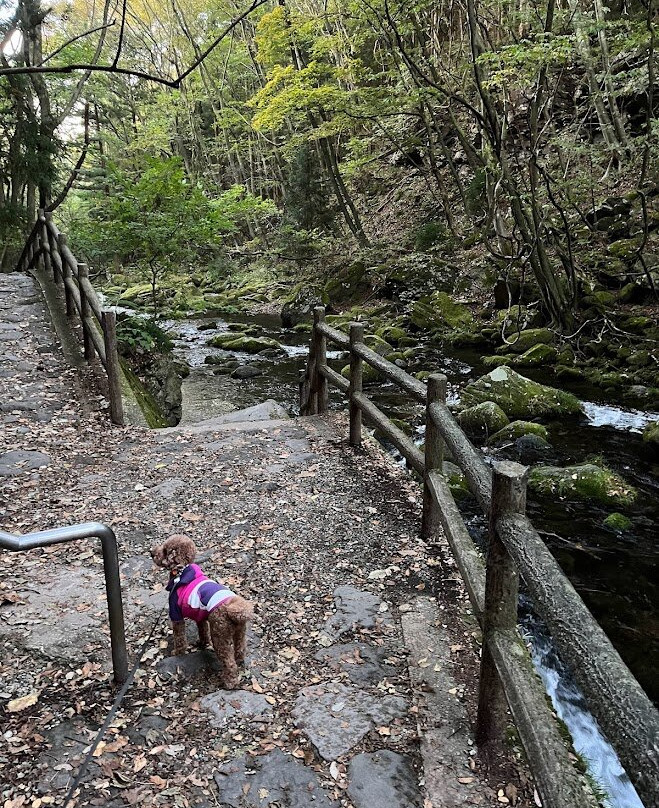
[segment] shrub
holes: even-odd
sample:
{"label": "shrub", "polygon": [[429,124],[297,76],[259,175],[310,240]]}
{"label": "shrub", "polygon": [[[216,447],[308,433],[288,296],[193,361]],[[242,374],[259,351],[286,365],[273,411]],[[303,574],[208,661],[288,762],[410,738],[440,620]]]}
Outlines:
{"label": "shrub", "polygon": [[153,353],[168,353],[172,351],[173,345],[171,338],[154,320],[144,317],[123,316],[117,323],[117,338],[119,350],[122,355],[135,357]]}

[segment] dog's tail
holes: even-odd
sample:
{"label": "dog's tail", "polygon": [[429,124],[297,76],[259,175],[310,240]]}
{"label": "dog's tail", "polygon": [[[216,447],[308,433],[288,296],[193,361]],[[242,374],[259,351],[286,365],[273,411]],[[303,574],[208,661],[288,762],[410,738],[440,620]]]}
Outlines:
{"label": "dog's tail", "polygon": [[228,618],[234,622],[239,623],[243,623],[254,619],[254,604],[237,595],[229,601],[225,607],[225,612]]}

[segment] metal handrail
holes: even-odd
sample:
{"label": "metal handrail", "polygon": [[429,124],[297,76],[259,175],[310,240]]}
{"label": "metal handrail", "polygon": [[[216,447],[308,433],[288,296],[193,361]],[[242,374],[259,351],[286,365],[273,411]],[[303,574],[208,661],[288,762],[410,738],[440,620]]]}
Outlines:
{"label": "metal handrail", "polygon": [[128,661],[126,643],[116,535],[111,528],[101,523],[92,522],[31,533],[22,536],[18,536],[0,531],[0,548],[12,551],[24,551],[47,546],[89,538],[97,538],[101,541],[108,608],[114,678],[116,684],[122,684],[128,677]]}

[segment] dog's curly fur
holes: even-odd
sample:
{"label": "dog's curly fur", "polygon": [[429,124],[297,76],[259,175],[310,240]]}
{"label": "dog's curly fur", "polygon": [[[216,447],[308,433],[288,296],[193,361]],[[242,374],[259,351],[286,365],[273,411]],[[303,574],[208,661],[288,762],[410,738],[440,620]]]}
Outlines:
{"label": "dog's curly fur", "polygon": [[[246,648],[246,624],[254,615],[254,605],[240,596],[234,596],[223,603],[209,614],[208,618],[197,624],[198,628],[200,645],[206,646],[212,642],[213,647],[222,666],[222,686],[226,689],[235,689],[239,680],[238,666],[244,663]],[[179,574],[187,565],[193,563],[196,555],[196,547],[190,538],[181,534],[173,534],[162,545],[151,548],[151,556],[156,565],[168,570],[171,575]],[[187,649],[187,645],[184,621],[172,623],[174,635],[174,655],[183,654]]]}

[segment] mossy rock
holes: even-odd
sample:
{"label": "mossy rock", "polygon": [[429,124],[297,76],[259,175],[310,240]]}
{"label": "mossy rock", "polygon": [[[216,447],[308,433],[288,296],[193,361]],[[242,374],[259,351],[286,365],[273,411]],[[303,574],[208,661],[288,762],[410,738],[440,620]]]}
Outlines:
{"label": "mossy rock", "polygon": [[489,340],[483,336],[481,332],[474,332],[458,330],[451,333],[448,338],[448,342],[455,347],[480,347],[488,344]]}
{"label": "mossy rock", "polygon": [[650,353],[646,350],[635,350],[629,356],[627,362],[630,367],[644,367],[652,363],[652,358]]}
{"label": "mossy rock", "polygon": [[583,371],[575,367],[564,365],[557,365],[554,370],[555,375],[557,379],[578,380],[583,379]]}
{"label": "mossy rock", "polygon": [[303,322],[295,325],[292,330],[296,333],[311,333],[313,327],[311,323]]}
{"label": "mossy rock", "polygon": [[[365,362],[362,365],[362,380],[364,384],[379,381],[380,377],[377,371]],[[350,378],[350,365],[348,364],[342,368],[340,372],[343,377],[349,380]]]}
{"label": "mossy rock", "polygon": [[412,324],[421,330],[430,331],[445,328],[468,330],[473,323],[473,318],[470,311],[464,306],[456,302],[445,292],[436,292],[431,295],[423,297],[414,304],[410,318]]}
{"label": "mossy rock", "polygon": [[643,434],[643,441],[659,449],[659,421],[655,421],[647,424],[644,429]]}
{"label": "mossy rock", "polygon": [[340,305],[366,294],[372,290],[372,284],[365,266],[361,261],[357,261],[338,273],[327,282],[322,291],[322,300],[324,304]]}
{"label": "mossy rock", "polygon": [[529,476],[529,489],[542,496],[558,496],[564,499],[580,501],[591,501],[602,505],[625,506],[634,502],[637,494],[636,490],[621,477],[605,466],[592,463],[585,463],[564,468],[549,466],[543,466],[532,469]]}
{"label": "mossy rock", "polygon": [[442,470],[443,475],[446,479],[452,495],[455,501],[460,501],[472,496],[466,477],[458,466],[448,461],[444,461]]}
{"label": "mossy rock", "polygon": [[536,367],[551,364],[557,359],[557,351],[553,346],[545,344],[537,344],[519,356],[512,360],[510,364],[516,367]]}
{"label": "mossy rock", "polygon": [[428,378],[433,374],[429,371],[422,370],[414,374],[416,379],[420,380],[418,381],[426,382]]}
{"label": "mossy rock", "polygon": [[608,516],[603,521],[603,525],[607,528],[621,533],[629,530],[632,525],[632,523],[630,519],[622,514],[615,512]]}
{"label": "mossy rock", "polygon": [[151,284],[138,284],[140,285],[135,285],[128,288],[119,296],[119,301],[123,302],[128,301],[134,301],[138,299],[146,299],[152,297],[152,288]]}
{"label": "mossy rock", "polygon": [[239,351],[249,353],[257,353],[269,348],[281,348],[280,344],[275,340],[271,338],[250,336],[244,333],[232,332],[218,335],[208,341],[207,345],[233,351]]}
{"label": "mossy rock", "polygon": [[509,423],[509,419],[499,405],[491,401],[487,401],[468,408],[464,410],[457,415],[457,421],[464,430],[472,434],[480,435],[483,434],[493,434],[501,430]]}
{"label": "mossy rock", "polygon": [[376,330],[376,336],[389,343],[395,347],[399,346],[401,340],[405,340],[408,336],[405,330],[396,326],[386,326]]}
{"label": "mossy rock", "polygon": [[512,353],[507,355],[497,356],[493,355],[489,356],[482,356],[481,361],[484,366],[488,368],[496,368],[505,365],[511,364],[515,357]]}
{"label": "mossy rock", "polygon": [[548,329],[540,328],[538,329],[529,329],[515,333],[510,339],[495,352],[498,354],[507,354],[511,353],[518,354],[522,354],[539,344],[550,345],[554,339],[554,334]]}
{"label": "mossy rock", "polygon": [[383,339],[374,334],[368,334],[364,336],[364,341],[368,348],[369,348],[379,355],[384,357],[394,352],[394,349],[392,345]]}
{"label": "mossy rock", "polygon": [[506,336],[535,327],[543,322],[538,311],[527,309],[525,305],[515,304],[509,308],[501,309],[496,312],[494,322],[495,322],[497,334],[501,334],[503,328],[503,332]]}
{"label": "mossy rock", "polygon": [[582,403],[574,396],[557,389],[537,383],[519,374],[508,366],[501,366],[467,386],[462,392],[461,399],[462,406],[469,407],[487,401],[493,401],[499,405],[509,418],[522,420],[532,417],[573,415],[583,412]]}
{"label": "mossy rock", "polygon": [[634,260],[637,256],[641,242],[635,238],[628,239],[621,239],[610,244],[609,243],[608,250],[609,254],[623,261],[629,262]]}
{"label": "mossy rock", "polygon": [[528,435],[535,435],[546,441],[548,436],[548,431],[546,427],[540,424],[521,420],[517,420],[508,424],[491,436],[487,444],[494,445],[513,442],[519,438]]}

